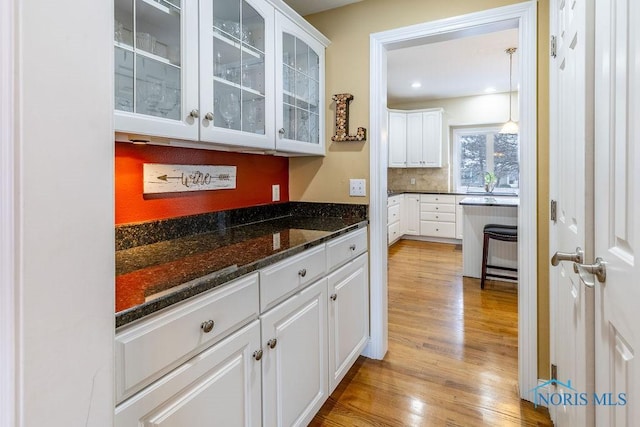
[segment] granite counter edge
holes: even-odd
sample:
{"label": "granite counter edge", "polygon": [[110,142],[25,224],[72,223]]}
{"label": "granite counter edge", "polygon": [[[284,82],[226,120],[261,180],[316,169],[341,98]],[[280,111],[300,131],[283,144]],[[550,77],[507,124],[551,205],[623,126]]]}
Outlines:
{"label": "granite counter edge", "polygon": [[142,319],[147,316],[210,290],[224,285],[233,280],[246,275],[290,257],[355,230],[366,227],[370,221],[364,220],[335,231],[328,235],[259,260],[229,272],[217,274],[213,273],[198,279],[189,282],[175,291],[158,298],[115,314],[115,327],[119,328]]}

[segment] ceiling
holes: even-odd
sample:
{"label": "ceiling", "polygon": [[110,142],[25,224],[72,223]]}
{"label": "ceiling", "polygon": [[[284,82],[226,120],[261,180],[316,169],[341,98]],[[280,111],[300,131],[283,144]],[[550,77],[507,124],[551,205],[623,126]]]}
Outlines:
{"label": "ceiling", "polygon": [[[417,46],[397,48],[388,52],[387,98],[388,104],[450,98],[486,94],[486,89],[490,87],[497,93],[509,92],[509,56],[504,52],[508,48],[518,46],[518,33],[517,22],[505,22],[452,34],[448,40],[439,37],[411,43]],[[363,0],[283,0],[298,13],[303,16],[345,6]],[[519,81],[519,56],[517,50],[513,57],[513,77],[512,86],[516,91]],[[411,88],[413,82],[421,82],[421,88]]]}
{"label": "ceiling", "polygon": [[[489,87],[493,87],[497,93],[509,91],[509,56],[504,49],[518,46],[518,28],[514,28],[442,41],[388,51],[388,94],[388,104],[486,94],[485,90]],[[518,84],[518,51],[513,56],[513,87],[515,91]],[[410,86],[415,82],[420,82],[422,86],[416,89]]]}
{"label": "ceiling", "polygon": [[356,3],[363,0],[285,0],[283,1],[292,8],[299,14],[303,16],[345,6],[349,4]]}

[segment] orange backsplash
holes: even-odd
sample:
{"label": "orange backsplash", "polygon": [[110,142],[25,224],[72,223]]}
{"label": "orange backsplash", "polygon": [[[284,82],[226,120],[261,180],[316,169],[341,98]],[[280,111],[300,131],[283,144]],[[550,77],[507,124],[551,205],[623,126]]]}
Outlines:
{"label": "orange backsplash", "polygon": [[[143,145],[115,142],[115,225],[170,218],[267,204],[272,203],[272,184],[280,184],[280,202],[287,202],[289,198],[288,178],[289,163],[288,158],[265,155],[259,155],[184,148]],[[196,165],[200,164],[237,166],[237,188],[230,190],[216,190],[176,193],[143,195],[143,163],[181,164]]]}

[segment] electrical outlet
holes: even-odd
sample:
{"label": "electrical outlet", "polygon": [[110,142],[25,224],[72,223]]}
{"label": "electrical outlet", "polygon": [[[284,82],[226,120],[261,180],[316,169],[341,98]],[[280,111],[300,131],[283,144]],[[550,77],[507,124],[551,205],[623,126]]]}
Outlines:
{"label": "electrical outlet", "polygon": [[416,179],[415,178],[411,178],[410,180],[410,184],[413,185],[417,184],[416,183]]}
{"label": "electrical outlet", "polygon": [[277,184],[273,185],[272,186],[272,201],[280,201],[280,186]]}
{"label": "electrical outlet", "polygon": [[364,179],[350,179],[349,195],[352,196],[365,197],[366,195],[366,180]]}
{"label": "electrical outlet", "polygon": [[279,231],[278,233],[274,233],[272,236],[273,244],[273,250],[279,250],[281,246],[281,241],[280,236],[281,238]]}

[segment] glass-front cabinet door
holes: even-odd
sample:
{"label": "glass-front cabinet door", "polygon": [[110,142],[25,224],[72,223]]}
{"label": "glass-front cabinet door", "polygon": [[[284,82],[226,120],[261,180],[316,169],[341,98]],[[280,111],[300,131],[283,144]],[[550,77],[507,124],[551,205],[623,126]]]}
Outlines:
{"label": "glass-front cabinet door", "polygon": [[198,80],[197,57],[197,0],[115,0],[114,43],[114,100],[116,132],[127,132],[152,136],[198,140],[197,111],[198,107],[197,90]]}
{"label": "glass-front cabinet door", "polygon": [[275,148],[274,137],[275,133],[273,105],[274,101],[274,8],[261,0],[204,0],[201,4],[200,29],[200,102],[202,114],[201,127],[201,140],[210,142],[271,150]]}
{"label": "glass-front cabinet door", "polygon": [[276,127],[278,133],[276,137],[276,150],[307,154],[325,155],[324,130],[324,46],[284,16],[277,13],[276,20]]}

